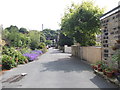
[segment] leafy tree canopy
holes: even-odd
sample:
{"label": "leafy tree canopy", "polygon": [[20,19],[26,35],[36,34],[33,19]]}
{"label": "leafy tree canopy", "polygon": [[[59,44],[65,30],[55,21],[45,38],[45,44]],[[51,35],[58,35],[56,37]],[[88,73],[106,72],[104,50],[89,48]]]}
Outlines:
{"label": "leafy tree canopy", "polygon": [[9,32],[18,32],[19,30],[17,26],[15,26],[11,25],[10,27],[6,28]]}
{"label": "leafy tree canopy", "polygon": [[75,40],[81,44],[83,46],[91,45],[95,45],[96,34],[99,34],[100,32],[100,22],[99,17],[103,14],[104,10],[105,9],[100,9],[97,5],[96,7],[92,1],[83,1],[82,4],[78,5],[75,5],[73,2],[70,7],[68,7],[64,14],[64,15],[61,20],[61,29],[63,33],[63,34],[75,37]]}
{"label": "leafy tree canopy", "polygon": [[28,33],[27,29],[25,28],[21,28],[20,27],[19,32],[24,33],[22,34]]}
{"label": "leafy tree canopy", "polygon": [[49,29],[45,29],[42,31],[41,32],[45,35],[46,39],[47,40],[52,40],[56,39],[58,34],[57,31]]}
{"label": "leafy tree canopy", "polygon": [[71,37],[65,36],[64,34],[60,33],[59,38],[59,42],[58,42],[60,46],[62,46],[66,45],[70,46],[74,44],[74,39]]}

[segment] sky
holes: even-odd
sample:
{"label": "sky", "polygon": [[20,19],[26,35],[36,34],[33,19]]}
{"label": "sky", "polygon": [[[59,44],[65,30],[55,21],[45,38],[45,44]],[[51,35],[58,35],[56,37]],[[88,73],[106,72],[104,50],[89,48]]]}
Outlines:
{"label": "sky", "polygon": [[[42,23],[43,25],[43,29],[48,28],[54,30],[60,29],[59,23],[60,25],[61,18],[64,14],[65,8],[71,4],[73,2],[77,4],[81,3],[83,1],[81,0],[0,0],[0,25],[3,25],[3,28],[9,27],[11,25],[15,25],[19,27],[19,28],[22,27],[26,28],[30,30],[42,30]],[[117,6],[118,6],[118,3],[120,0],[92,0],[96,2],[94,3],[97,5],[101,8],[106,8],[106,12],[112,9]]]}

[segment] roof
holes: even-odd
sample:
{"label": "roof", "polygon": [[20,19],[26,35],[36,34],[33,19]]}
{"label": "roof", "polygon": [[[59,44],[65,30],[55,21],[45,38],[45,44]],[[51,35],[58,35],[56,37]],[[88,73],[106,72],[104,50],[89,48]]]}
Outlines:
{"label": "roof", "polygon": [[109,11],[101,16],[100,19],[102,19],[111,15],[112,14],[116,13],[116,12],[120,11],[120,5],[118,5],[118,6]]}

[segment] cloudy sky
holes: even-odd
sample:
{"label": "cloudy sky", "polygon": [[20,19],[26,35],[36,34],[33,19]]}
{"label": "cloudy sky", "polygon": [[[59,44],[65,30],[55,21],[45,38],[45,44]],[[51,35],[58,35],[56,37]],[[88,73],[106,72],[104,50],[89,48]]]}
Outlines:
{"label": "cloudy sky", "polygon": [[[15,25],[19,27],[24,27],[31,30],[41,30],[42,28],[42,23],[44,26],[44,28],[49,28],[55,30],[60,28],[59,26],[60,20],[63,14],[66,7],[71,4],[71,2],[77,3],[81,3],[82,0],[0,0],[0,13],[1,11],[0,18],[0,24],[4,25],[3,26],[3,28],[7,27],[11,25]],[[106,12],[117,6],[120,0],[93,0],[96,4],[97,5],[101,8],[105,7],[106,8]]]}

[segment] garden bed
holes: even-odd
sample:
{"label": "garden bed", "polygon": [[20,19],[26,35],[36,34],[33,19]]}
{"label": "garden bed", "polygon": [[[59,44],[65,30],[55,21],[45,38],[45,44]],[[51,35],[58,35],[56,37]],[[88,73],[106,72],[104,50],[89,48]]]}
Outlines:
{"label": "garden bed", "polygon": [[15,67],[16,67],[21,64],[26,64],[26,63],[34,61],[38,59],[38,57],[44,53],[46,52],[43,50],[35,49],[37,50],[32,50],[28,48],[19,49],[19,50],[13,47],[7,48],[9,47],[4,47],[3,51],[2,52],[3,56],[2,54],[2,64],[1,62],[2,68],[1,66],[2,70],[9,70]]}

